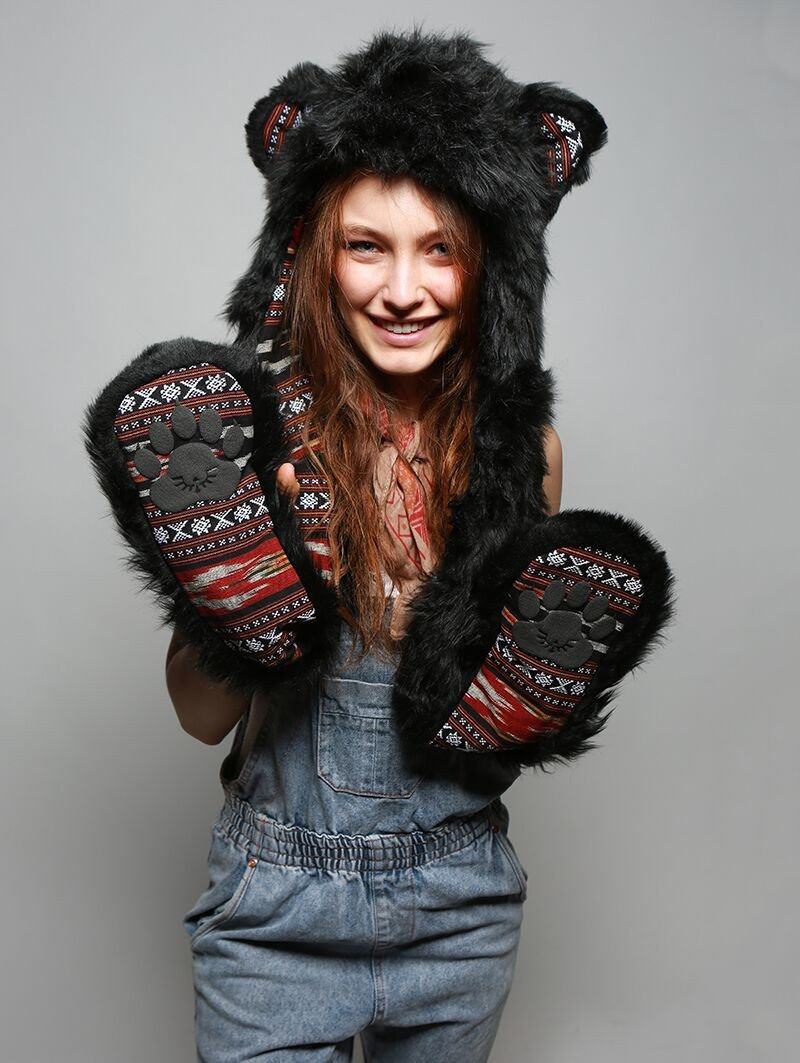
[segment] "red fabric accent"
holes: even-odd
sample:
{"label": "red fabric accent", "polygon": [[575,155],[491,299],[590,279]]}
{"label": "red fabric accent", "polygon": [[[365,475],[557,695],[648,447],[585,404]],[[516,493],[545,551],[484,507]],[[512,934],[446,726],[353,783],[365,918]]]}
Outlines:
{"label": "red fabric accent", "polygon": [[[616,634],[598,641],[586,663],[571,669],[545,657],[533,657],[514,641],[514,625],[519,618],[515,609],[520,591],[532,590],[541,601],[549,584],[560,581],[568,588],[578,582],[590,584],[592,596],[601,595],[609,600],[608,613],[621,629],[638,611],[644,593],[638,568],[625,559],[591,547],[565,545],[532,560],[515,581],[501,615],[500,631],[484,662],[450,716],[430,744],[479,752],[504,749],[535,741],[538,735],[558,732],[584,701],[584,694],[605,654],[614,652]],[[592,622],[583,623],[581,638],[590,638]]]}
{"label": "red fabric accent", "polygon": [[[426,500],[433,486],[428,459],[422,452],[419,420],[415,419],[397,422],[395,428],[399,446],[395,446],[389,434],[389,416],[385,404],[380,400],[378,408],[378,425],[380,433],[380,448],[374,471],[373,486],[377,503],[383,514],[386,532],[396,552],[401,568],[389,632],[397,639],[403,634],[407,619],[407,605],[415,594],[422,577],[432,570],[434,562],[426,519]],[[412,468],[404,463],[403,456]]]}
{"label": "red fabric accent", "polygon": [[[178,512],[164,512],[150,499],[150,479],[140,474],[133,461],[141,445],[151,448],[148,435],[153,424],[160,421],[169,427],[176,402],[193,411],[197,419],[204,408],[217,410],[225,428],[234,424],[244,429],[252,427],[252,410],[249,398],[235,378],[228,371],[207,362],[165,372],[126,395],[113,424],[131,481],[138,491],[143,509],[165,560],[201,615],[207,617],[230,647],[268,666],[298,659],[302,655],[294,635],[293,624],[314,618],[313,605],[277,537],[258,477],[249,465],[245,465],[240,481],[228,499],[194,501]],[[157,453],[163,476],[167,475],[171,456]],[[219,444],[208,448],[220,459],[224,454]]]}

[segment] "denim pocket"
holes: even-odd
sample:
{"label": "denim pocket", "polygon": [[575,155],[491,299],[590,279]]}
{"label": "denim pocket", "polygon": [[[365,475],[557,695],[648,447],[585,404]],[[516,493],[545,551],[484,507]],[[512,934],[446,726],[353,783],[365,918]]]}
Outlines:
{"label": "denim pocket", "polygon": [[392,711],[392,684],[323,676],[320,681],[317,711],[316,766],[318,776],[335,790],[362,796],[407,798],[416,790],[423,775],[408,763]]}
{"label": "denim pocket", "polygon": [[183,925],[190,938],[190,943],[193,948],[200,938],[213,929],[222,927],[231,919],[239,908],[256,871],[259,861],[237,845],[214,826],[212,830],[212,838],[208,856],[209,884],[192,907],[183,917]]}
{"label": "denim pocket", "polygon": [[518,881],[520,888],[519,900],[524,901],[527,899],[528,887],[528,873],[522,864],[510,839],[504,830],[493,832],[502,852],[515,875]]}

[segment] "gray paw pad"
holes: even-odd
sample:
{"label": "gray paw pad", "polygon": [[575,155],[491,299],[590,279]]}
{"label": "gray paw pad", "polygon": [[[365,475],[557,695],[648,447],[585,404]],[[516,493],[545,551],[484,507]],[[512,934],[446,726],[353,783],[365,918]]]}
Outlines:
{"label": "gray paw pad", "polygon": [[[134,456],[134,465],[142,476],[153,481],[150,486],[150,499],[163,512],[179,512],[199,501],[215,501],[231,498],[241,479],[241,470],[234,460],[243,451],[245,436],[240,426],[230,424],[224,432],[221,415],[215,409],[203,409],[198,420],[188,407],[176,403],[171,414],[171,425],[164,421],[154,422],[149,431],[149,445],[139,449]],[[164,468],[158,455],[169,458]],[[222,457],[215,454],[211,447],[222,451]]]}
{"label": "gray paw pad", "polygon": [[[567,591],[565,583],[561,579],[549,584],[541,599],[532,590],[523,590],[519,596],[518,611],[525,619],[517,621],[513,627],[513,639],[525,652],[540,659],[545,659],[566,668],[578,668],[587,662],[593,651],[593,642],[602,642],[615,632],[616,624],[613,616],[607,614],[610,602],[603,594],[596,594],[590,600],[591,586],[585,582],[578,582]],[[588,625],[588,632],[584,634],[584,624]]]}

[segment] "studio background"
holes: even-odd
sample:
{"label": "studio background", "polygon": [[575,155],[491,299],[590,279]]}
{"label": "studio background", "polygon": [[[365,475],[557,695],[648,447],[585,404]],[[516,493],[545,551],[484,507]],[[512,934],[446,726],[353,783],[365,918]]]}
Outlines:
{"label": "studio background", "polygon": [[158,628],[156,607],[122,563],[122,544],[83,450],[79,423],[88,400],[147,344],[181,335],[228,342],[221,307],[247,263],[263,214],[263,181],[247,155],[243,127],[251,106],[295,63],[306,58],[327,68],[379,28],[463,29],[490,45],[487,55],[518,81],[554,80],[592,101],[609,123],[608,144],[595,156],[591,180],[568,195],[547,232],[552,278],[547,292],[545,361],[557,373],[556,425],[564,445],[564,508],[601,508],[633,517],[659,540],[675,569],[679,608],[665,644],[623,683],[598,749],[549,775],[526,772],[507,793],[511,837],[530,877],[516,977],[491,1058],[509,1063],[784,1061],[797,1046],[789,1015],[798,998],[797,711],[797,651],[798,187],[800,183],[800,23],[793,3],[696,1],[391,5],[385,3],[46,3],[6,6],[0,70],[4,116],[2,324],[6,494],[3,507],[4,678],[2,1056],[11,1063],[192,1060],[191,958],[181,918],[205,886],[209,828],[223,800],[216,772],[233,738],[208,748],[181,731],[163,683],[168,630]]}

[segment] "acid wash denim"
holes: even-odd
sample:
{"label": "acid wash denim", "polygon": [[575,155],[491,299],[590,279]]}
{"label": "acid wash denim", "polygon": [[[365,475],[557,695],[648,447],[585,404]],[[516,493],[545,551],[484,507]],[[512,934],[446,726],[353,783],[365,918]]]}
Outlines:
{"label": "acid wash denim", "polygon": [[490,754],[465,755],[450,775],[444,775],[430,749],[411,756],[401,746],[390,708],[394,666],[371,651],[361,662],[347,656],[353,646],[351,629],[343,623],[338,659],[316,685],[295,681],[253,701],[219,773],[226,799],[211,831],[208,886],[183,918],[193,961],[197,1058],[204,1063],[239,1063],[266,1059],[296,1063],[351,1060],[357,1034],[368,1063],[478,1063],[488,1060],[513,978],[527,893],[527,875],[508,836],[509,812],[500,797],[520,771],[497,763]]}

